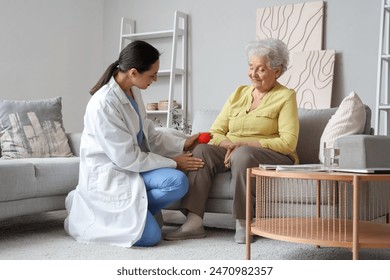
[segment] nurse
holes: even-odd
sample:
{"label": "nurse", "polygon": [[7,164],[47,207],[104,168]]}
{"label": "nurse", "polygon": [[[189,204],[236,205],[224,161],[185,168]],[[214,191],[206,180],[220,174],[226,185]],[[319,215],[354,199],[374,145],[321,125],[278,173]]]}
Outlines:
{"label": "nurse", "polygon": [[92,96],[87,106],[84,118],[84,128],[81,139],[80,156],[79,183],[75,190],[69,193],[65,202],[68,213],[64,226],[68,234],[78,241],[84,243],[106,243],[122,247],[141,246],[153,246],[161,240],[161,229],[154,216],[165,206],[183,197],[188,189],[188,179],[182,171],[196,170],[204,166],[203,160],[191,156],[190,152],[197,144],[198,134],[187,137],[183,135],[172,134],[156,130],[152,121],[147,118],[144,104],[140,91],[146,89],[156,80],[159,67],[159,51],[144,41],[134,41],[122,50],[117,61],[111,64],[90,92]]}

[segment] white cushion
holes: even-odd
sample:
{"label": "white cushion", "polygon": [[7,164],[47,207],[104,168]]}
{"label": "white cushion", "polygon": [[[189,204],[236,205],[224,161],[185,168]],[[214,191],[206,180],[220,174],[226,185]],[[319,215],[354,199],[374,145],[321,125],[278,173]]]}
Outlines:
{"label": "white cushion", "polygon": [[323,153],[324,143],[329,148],[334,147],[334,143],[336,139],[342,136],[354,134],[359,134],[363,132],[366,118],[366,114],[365,110],[364,105],[358,95],[353,91],[346,97],[344,99],[335,113],[328,122],[324,130],[320,139],[319,159],[322,164],[323,162]]}
{"label": "white cushion", "polygon": [[200,109],[196,111],[192,125],[192,133],[204,132],[208,132],[220,112],[220,110],[210,109],[209,110],[205,109]]}
{"label": "white cushion", "polygon": [[176,129],[172,128],[162,127],[156,127],[156,130],[160,131],[167,134],[172,135],[183,138],[184,139],[188,138],[187,137],[185,133]]}

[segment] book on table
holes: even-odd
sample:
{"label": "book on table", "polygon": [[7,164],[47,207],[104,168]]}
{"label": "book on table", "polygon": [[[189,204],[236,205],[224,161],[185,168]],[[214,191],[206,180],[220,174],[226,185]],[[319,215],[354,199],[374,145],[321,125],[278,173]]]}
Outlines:
{"label": "book on table", "polygon": [[263,164],[259,164],[259,167],[265,170],[288,171],[298,171],[319,172],[323,171],[332,172],[345,172],[349,173],[372,174],[390,174],[390,167],[383,167],[361,168],[350,168],[330,167],[326,167],[322,164],[309,164],[287,165],[281,165]]}
{"label": "book on table", "polygon": [[354,173],[371,174],[390,174],[390,167],[372,167],[368,168],[334,168],[333,171],[342,172]]}

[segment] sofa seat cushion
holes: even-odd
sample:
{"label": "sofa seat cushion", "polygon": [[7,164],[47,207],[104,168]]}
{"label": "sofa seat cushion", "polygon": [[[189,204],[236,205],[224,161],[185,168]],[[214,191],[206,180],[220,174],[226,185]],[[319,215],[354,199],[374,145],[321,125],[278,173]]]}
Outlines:
{"label": "sofa seat cushion", "polygon": [[66,194],[75,188],[78,184],[79,166],[79,157],[71,157],[67,158],[40,158],[16,159],[11,161],[17,161],[28,164],[28,163],[33,164],[35,171],[35,176],[37,184],[37,190],[36,197],[59,195],[63,195]]}
{"label": "sofa seat cushion", "polygon": [[35,196],[37,189],[37,182],[35,176],[34,164],[26,162],[21,162],[17,160],[6,160],[0,159],[0,202],[16,200],[23,199]]}
{"label": "sofa seat cushion", "polygon": [[233,199],[233,189],[230,183],[231,179],[231,172],[229,171],[230,172],[217,173],[213,181],[213,184],[210,191],[209,198],[231,199]]}

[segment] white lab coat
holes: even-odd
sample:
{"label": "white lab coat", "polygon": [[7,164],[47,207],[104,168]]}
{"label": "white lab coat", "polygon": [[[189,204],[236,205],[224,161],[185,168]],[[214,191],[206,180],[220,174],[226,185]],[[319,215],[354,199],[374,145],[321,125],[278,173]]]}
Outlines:
{"label": "white lab coat", "polygon": [[185,138],[156,130],[152,121],[146,118],[145,106],[139,89],[135,87],[132,88],[133,95],[139,107],[147,147],[152,152],[146,153],[141,151],[138,145],[136,135],[140,128],[138,115],[125,94],[112,77],[110,82],[93,95],[87,106],[84,121],[84,128],[81,140],[80,151],[80,158],[79,181],[77,188],[68,195],[65,202],[68,213],[64,226],[69,235],[78,241],[84,243],[107,243],[118,246],[129,247],[139,240],[143,232],[145,223],[148,204],[144,182],[139,173],[145,171],[166,167],[176,168],[176,162],[169,158],[183,153]]}

